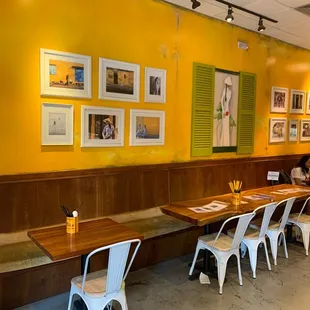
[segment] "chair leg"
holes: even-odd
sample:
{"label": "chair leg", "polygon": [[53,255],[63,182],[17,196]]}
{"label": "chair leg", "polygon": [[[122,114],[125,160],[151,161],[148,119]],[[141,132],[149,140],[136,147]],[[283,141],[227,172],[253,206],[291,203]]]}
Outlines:
{"label": "chair leg", "polygon": [[68,306],[68,310],[71,310],[72,306],[73,294],[72,288],[71,286],[70,292]]}
{"label": "chair leg", "polygon": [[238,269],[238,274],[240,286],[243,286],[242,274],[241,265],[240,256],[239,251],[236,255],[237,259]]}
{"label": "chair leg", "polygon": [[256,279],[256,274],[257,258],[257,246],[259,245],[255,245],[255,249],[254,247],[249,249],[250,263],[253,275],[253,278]]}
{"label": "chair leg", "polygon": [[226,274],[227,262],[228,259],[221,258],[223,259],[219,261],[218,262],[218,274],[219,290],[219,294],[221,294],[222,296],[223,290],[223,286]]}
{"label": "chair leg", "polygon": [[279,239],[274,237],[276,236],[272,236],[272,238],[269,237],[270,241],[272,255],[274,260],[274,265],[277,265],[277,256],[278,244],[278,240],[276,239]]}
{"label": "chair leg", "polygon": [[247,246],[243,241],[241,244],[241,256],[243,259],[246,255],[247,251]]}
{"label": "chair leg", "polygon": [[266,241],[265,239],[263,243],[264,245],[266,258],[268,269],[269,270],[271,270],[271,266],[269,258],[268,250]]}
{"label": "chair leg", "polygon": [[288,253],[286,239],[285,234],[283,231],[281,234],[283,238],[283,243],[285,255],[286,258],[288,258]]}
{"label": "chair leg", "polygon": [[197,260],[200,249],[198,246],[198,244],[197,244],[195,253],[194,258],[192,262],[191,269],[190,267],[189,275],[191,276],[194,270],[195,265]]}
{"label": "chair leg", "polygon": [[120,292],[120,295],[118,299],[119,303],[120,303],[121,307],[122,310],[128,310],[128,308],[126,296],[125,292],[124,290],[121,294]]}
{"label": "chair leg", "polygon": [[306,252],[306,256],[308,256],[309,252],[309,243],[310,235],[310,231],[302,229],[301,228],[303,240],[304,246]]}

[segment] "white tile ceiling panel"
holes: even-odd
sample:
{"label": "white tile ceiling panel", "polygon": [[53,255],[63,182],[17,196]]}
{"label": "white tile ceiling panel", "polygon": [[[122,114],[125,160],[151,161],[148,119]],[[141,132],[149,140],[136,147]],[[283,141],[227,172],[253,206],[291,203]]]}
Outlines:
{"label": "white tile ceiling panel", "polygon": [[[310,50],[310,17],[295,10],[294,8],[310,3],[310,0],[226,0],[226,1],[243,7],[260,14],[265,15],[271,18],[278,20],[278,23],[274,23],[266,21],[263,22],[267,28],[264,34],[287,42]],[[201,5],[196,11],[205,15],[213,17],[220,20],[225,20],[227,13],[227,5],[224,5],[214,0],[199,0]],[[234,16],[235,18],[232,24],[248,29],[252,31],[257,31],[258,25],[258,17],[245,13],[234,8]],[[173,3],[191,10],[192,5],[191,0],[164,0],[167,2]]]}
{"label": "white tile ceiling panel", "polygon": [[293,8],[299,7],[310,3],[310,1],[308,0],[278,0],[276,1],[287,6]]}

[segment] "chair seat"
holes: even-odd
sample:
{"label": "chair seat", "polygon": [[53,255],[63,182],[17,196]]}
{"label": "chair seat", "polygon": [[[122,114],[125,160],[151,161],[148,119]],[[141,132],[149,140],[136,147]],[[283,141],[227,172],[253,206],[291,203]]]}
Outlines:
{"label": "chair seat", "polygon": [[233,240],[232,238],[224,234],[221,234],[214,245],[213,244],[215,239],[217,235],[217,233],[213,233],[215,234],[210,234],[202,236],[198,238],[199,241],[204,243],[206,247],[211,247],[217,250],[222,251],[228,251],[231,249]]}
{"label": "chair seat", "polygon": [[[259,218],[255,220],[250,223],[249,227],[253,229],[260,230],[261,228],[262,222],[262,218]],[[280,226],[280,223],[276,222],[271,220],[269,226],[268,225],[268,230],[278,230]]]}
{"label": "chair seat", "polygon": [[[248,227],[246,231],[243,239],[258,239],[259,237],[259,230]],[[227,230],[227,235],[231,237],[232,238],[234,237],[236,229],[232,229],[228,231]]]}
{"label": "chair seat", "polygon": [[[102,270],[95,272],[87,274],[87,275],[84,287],[84,291],[87,296],[96,298],[103,297],[106,291],[107,271],[108,270]],[[81,290],[82,286],[83,276],[79,276],[77,277],[76,277],[71,280],[71,284],[76,286],[77,288]],[[123,290],[125,287],[125,282],[123,281],[121,289]]]}
{"label": "chair seat", "polygon": [[298,220],[298,218],[299,214],[297,213],[293,214],[291,214],[288,219],[288,223],[292,223],[295,224],[297,223],[310,224],[310,216],[305,214],[302,214],[299,218]]}

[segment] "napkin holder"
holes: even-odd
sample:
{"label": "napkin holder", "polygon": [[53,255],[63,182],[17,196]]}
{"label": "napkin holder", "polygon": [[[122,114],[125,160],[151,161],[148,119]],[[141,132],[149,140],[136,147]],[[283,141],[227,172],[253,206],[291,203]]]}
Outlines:
{"label": "napkin holder", "polygon": [[74,234],[78,232],[79,230],[79,218],[77,217],[66,217],[66,232],[69,234]]}

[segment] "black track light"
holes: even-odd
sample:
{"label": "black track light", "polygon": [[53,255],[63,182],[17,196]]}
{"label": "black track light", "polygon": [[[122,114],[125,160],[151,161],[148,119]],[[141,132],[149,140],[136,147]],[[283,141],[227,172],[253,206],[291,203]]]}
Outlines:
{"label": "black track light", "polygon": [[266,30],[266,28],[263,23],[263,20],[260,16],[259,22],[258,26],[259,24],[258,31],[261,32],[262,32]]}
{"label": "black track light", "polygon": [[228,8],[228,13],[225,19],[226,21],[230,23],[231,22],[234,20],[233,11],[232,7],[230,5]]}
{"label": "black track light", "polygon": [[192,4],[192,9],[194,10],[200,6],[202,4],[197,0],[191,0]]}

